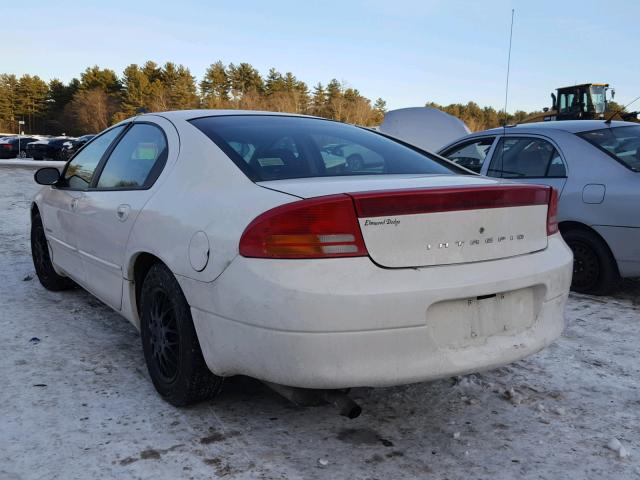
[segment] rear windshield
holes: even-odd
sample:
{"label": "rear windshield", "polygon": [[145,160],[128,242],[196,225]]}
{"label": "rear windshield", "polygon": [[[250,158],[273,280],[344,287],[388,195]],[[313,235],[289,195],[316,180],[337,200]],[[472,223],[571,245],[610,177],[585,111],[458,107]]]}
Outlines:
{"label": "rear windshield", "polygon": [[208,116],[189,121],[220,147],[248,177],[255,181],[264,181],[294,178],[384,174],[442,174],[467,173],[437,157],[401,144],[369,130],[337,122],[303,117],[258,115]]}
{"label": "rear windshield", "polygon": [[636,172],[640,171],[640,126],[635,126],[617,127],[579,133],[578,135],[602,150],[624,165],[628,168]]}

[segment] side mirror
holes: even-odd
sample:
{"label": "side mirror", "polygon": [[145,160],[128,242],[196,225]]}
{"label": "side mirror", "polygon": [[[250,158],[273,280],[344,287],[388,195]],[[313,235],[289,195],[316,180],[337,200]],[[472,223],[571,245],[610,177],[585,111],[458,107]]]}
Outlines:
{"label": "side mirror", "polygon": [[38,169],[34,175],[34,179],[38,184],[43,185],[52,185],[56,183],[60,178],[60,173],[58,169],[54,167],[46,167],[44,168]]}

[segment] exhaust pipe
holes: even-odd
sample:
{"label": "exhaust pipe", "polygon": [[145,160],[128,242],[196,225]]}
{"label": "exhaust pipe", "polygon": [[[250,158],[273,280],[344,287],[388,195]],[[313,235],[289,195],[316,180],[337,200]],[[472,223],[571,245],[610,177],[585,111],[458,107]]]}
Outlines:
{"label": "exhaust pipe", "polygon": [[351,419],[357,418],[361,414],[362,410],[361,406],[359,405],[345,393],[335,390],[323,390],[320,397],[327,403],[331,404],[338,409],[340,415],[344,416]]}
{"label": "exhaust pipe", "polygon": [[264,381],[264,384],[280,395],[298,406],[318,406],[324,404],[329,404],[334,406],[338,410],[339,414],[351,419],[357,418],[362,413],[362,408],[343,391],[337,390],[327,390],[309,389],[285,386]]}

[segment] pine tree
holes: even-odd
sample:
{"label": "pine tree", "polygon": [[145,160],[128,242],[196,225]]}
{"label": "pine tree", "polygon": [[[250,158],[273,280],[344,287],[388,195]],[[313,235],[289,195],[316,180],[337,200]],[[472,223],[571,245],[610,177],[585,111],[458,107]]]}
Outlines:
{"label": "pine tree", "polygon": [[115,72],[109,69],[101,69],[97,65],[88,68],[81,74],[80,83],[81,88],[87,90],[97,88],[104,90],[108,94],[116,94],[120,92],[122,86]]}
{"label": "pine tree", "polygon": [[327,100],[327,97],[324,86],[320,82],[314,86],[312,99],[311,102],[311,110],[314,115],[319,116],[323,116]]}
{"label": "pine tree", "polygon": [[156,63],[152,61],[147,61],[143,66],[141,70],[151,84],[152,83],[161,80],[162,76],[162,71],[160,67]]}
{"label": "pine tree", "polygon": [[200,84],[201,100],[203,107],[208,108],[224,108],[228,106],[230,86],[230,82],[226,70],[225,66],[220,60],[208,67]]}
{"label": "pine tree", "polygon": [[134,115],[142,109],[148,109],[147,102],[147,98],[149,94],[150,83],[148,78],[144,72],[135,64],[131,64],[124,69],[122,83],[123,87],[122,92],[121,112],[117,113],[119,118],[126,118]]}
{"label": "pine tree", "polygon": [[336,120],[342,120],[344,112],[344,103],[343,88],[340,82],[334,78],[327,85],[326,92],[325,115],[329,118]]}
{"label": "pine tree", "polygon": [[75,78],[66,85],[58,79],[53,79],[49,82],[48,89],[47,109],[46,120],[43,133],[48,134],[58,135],[69,130],[67,126],[71,123],[65,114],[65,109],[72,99],[79,87],[79,80]]}
{"label": "pine tree", "polygon": [[268,96],[270,96],[280,92],[287,91],[286,87],[285,80],[280,72],[278,72],[275,68],[271,68],[264,82],[264,93]]}
{"label": "pine tree", "polygon": [[48,84],[37,76],[24,75],[18,80],[16,92],[16,115],[25,120],[25,131],[29,133],[36,131],[41,131],[44,125],[44,119],[47,108]]}
{"label": "pine tree", "polygon": [[0,74],[0,131],[7,132],[17,132],[16,105],[16,101],[18,81],[15,75],[11,74]]}
{"label": "pine tree", "polygon": [[254,67],[247,63],[240,63],[237,67],[233,63],[229,65],[228,71],[228,75],[230,79],[232,96],[236,99],[242,98],[246,94],[252,91],[259,95],[263,92],[264,88],[263,81],[259,73]]}
{"label": "pine tree", "polygon": [[373,109],[373,120],[374,124],[379,125],[383,121],[385,113],[387,112],[386,103],[382,98],[377,98],[374,104]]}
{"label": "pine tree", "polygon": [[172,110],[176,110],[197,108],[199,102],[198,100],[195,79],[187,68],[182,65],[178,65],[175,69],[173,84],[165,84],[165,88],[169,88],[169,96]]}

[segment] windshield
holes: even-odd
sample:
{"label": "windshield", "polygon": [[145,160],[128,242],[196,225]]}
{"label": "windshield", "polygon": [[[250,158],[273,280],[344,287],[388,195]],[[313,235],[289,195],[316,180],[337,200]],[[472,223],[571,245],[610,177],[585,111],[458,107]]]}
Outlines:
{"label": "windshield", "polygon": [[605,95],[605,86],[591,86],[591,95],[592,103],[596,113],[604,113],[606,108]]}
{"label": "windshield", "polygon": [[579,133],[577,135],[588,141],[608,154],[630,169],[637,172],[640,171],[640,125],[636,126],[618,127]]}
{"label": "windshield", "polygon": [[437,157],[414,149],[369,130],[333,121],[301,117],[266,115],[234,115],[205,117],[191,120],[192,124],[199,129],[221,148],[248,177],[255,181],[276,180],[294,178],[386,174],[440,174],[469,173]]}

